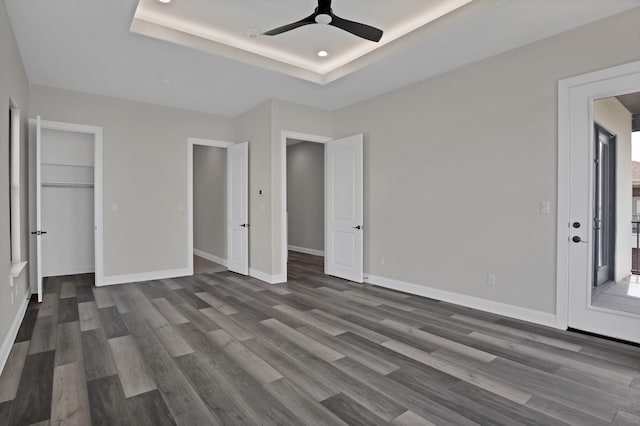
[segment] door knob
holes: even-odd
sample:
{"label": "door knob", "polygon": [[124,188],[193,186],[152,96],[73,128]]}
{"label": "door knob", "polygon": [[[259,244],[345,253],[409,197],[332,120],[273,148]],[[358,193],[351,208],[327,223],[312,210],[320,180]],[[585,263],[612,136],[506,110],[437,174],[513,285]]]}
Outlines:
{"label": "door knob", "polygon": [[249,226],[249,224],[245,224],[247,223],[239,225],[244,228],[250,227]]}
{"label": "door knob", "polygon": [[574,243],[578,243],[582,242],[582,240],[580,236],[574,236],[573,235],[572,240]]}
{"label": "door knob", "polygon": [[573,222],[572,227],[578,229],[576,228],[580,228],[581,225],[580,222]]}
{"label": "door knob", "polygon": [[354,226],[353,228],[359,230],[363,229],[364,227],[360,225],[356,225],[358,226]]}

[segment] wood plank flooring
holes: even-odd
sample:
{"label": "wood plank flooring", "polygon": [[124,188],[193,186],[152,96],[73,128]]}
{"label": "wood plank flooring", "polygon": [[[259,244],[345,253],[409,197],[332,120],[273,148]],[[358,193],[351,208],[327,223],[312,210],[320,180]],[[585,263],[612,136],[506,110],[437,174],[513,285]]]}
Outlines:
{"label": "wood plank flooring", "polygon": [[226,271],[203,273],[190,277],[94,288],[91,274],[47,279],[43,304],[31,303],[0,381],[0,425],[62,424],[85,425],[427,425],[562,425],[640,425],[640,347],[552,329],[437,301],[337,279],[322,275],[322,258],[290,252],[289,283],[274,286]]}

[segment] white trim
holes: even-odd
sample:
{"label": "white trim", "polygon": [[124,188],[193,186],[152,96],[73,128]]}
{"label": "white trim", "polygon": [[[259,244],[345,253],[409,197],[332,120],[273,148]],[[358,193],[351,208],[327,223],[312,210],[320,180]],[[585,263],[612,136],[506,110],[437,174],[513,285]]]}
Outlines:
{"label": "white trim", "polygon": [[[557,226],[556,309],[556,328],[567,329],[569,321],[568,315],[569,303],[569,247],[568,243],[570,235],[570,173],[571,111],[570,94],[571,90],[580,86],[639,72],[640,68],[640,60],[630,63],[561,80],[558,83],[558,190],[557,207],[558,211]],[[614,96],[619,93],[611,93],[600,96],[603,97]]]}
{"label": "white trim", "polygon": [[286,274],[274,275],[270,275],[261,271],[255,269],[249,268],[249,274],[250,276],[265,282],[269,284],[275,284],[282,283],[286,282]]}
{"label": "white trim", "polygon": [[182,277],[193,275],[193,271],[188,268],[180,268],[182,269],[177,269],[157,271],[118,275],[106,276],[99,285],[96,283],[96,287],[129,283],[149,281],[162,279]]}
{"label": "white trim", "polygon": [[[288,138],[324,144],[333,140],[333,138],[325,136],[308,134],[285,130],[281,130],[281,183],[280,181],[281,194],[281,273],[277,276],[279,280],[276,282],[287,282],[287,252],[288,248],[287,221],[287,169],[286,165],[287,161],[287,140]],[[326,214],[325,212],[324,229],[326,243]],[[326,198],[326,187],[325,189],[325,200]],[[326,161],[325,163],[325,171],[326,169]]]}
{"label": "white trim", "polygon": [[570,230],[569,225],[570,220],[569,213],[569,190],[570,152],[569,148],[570,134],[569,117],[570,113],[569,98],[570,84],[568,80],[559,80],[558,85],[558,178],[557,203],[557,238],[556,247],[557,251],[556,284],[556,312],[557,328],[568,329],[568,299],[569,261],[569,248],[568,243]]}
{"label": "white trim", "polygon": [[30,298],[29,297],[25,297],[24,301],[17,311],[13,321],[0,347],[0,374],[1,374],[7,361],[16,338],[21,324],[25,316]]}
{"label": "white trim", "polygon": [[[188,137],[187,142],[187,209],[187,269],[191,272],[186,275],[193,275],[194,273],[193,259],[194,251],[193,243],[194,239],[193,234],[194,230],[193,219],[194,210],[193,203],[193,157],[194,145],[224,148],[234,145],[234,142],[206,139],[200,138]],[[226,222],[223,226],[227,227]],[[226,260],[224,264],[226,265]]]}
{"label": "white trim", "polygon": [[313,249],[296,246],[290,245],[288,245],[288,249],[289,251],[293,251],[301,253],[324,257],[325,253],[324,251],[320,250]]}
{"label": "white trim", "polygon": [[213,262],[217,263],[224,266],[227,266],[227,259],[205,252],[201,250],[197,249],[194,248],[193,251],[194,255],[201,257],[210,261]]}
{"label": "white trim", "polygon": [[365,280],[365,282],[378,286],[387,288],[411,294],[430,298],[467,307],[484,311],[537,324],[557,328],[556,316],[554,314],[511,305],[500,302],[484,299],[425,286],[377,276],[369,275]]}
{"label": "white trim", "polygon": [[207,139],[200,138],[188,137],[188,142],[193,145],[197,145],[213,147],[227,148],[230,146],[236,144],[233,142],[223,141]]}

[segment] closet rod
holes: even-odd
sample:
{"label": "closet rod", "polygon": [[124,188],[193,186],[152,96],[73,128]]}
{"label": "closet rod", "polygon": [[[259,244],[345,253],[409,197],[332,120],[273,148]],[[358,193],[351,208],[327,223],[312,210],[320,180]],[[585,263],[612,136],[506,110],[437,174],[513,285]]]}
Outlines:
{"label": "closet rod", "polygon": [[43,182],[41,187],[53,187],[76,188],[94,188],[94,184],[92,183],[82,183],[62,182]]}

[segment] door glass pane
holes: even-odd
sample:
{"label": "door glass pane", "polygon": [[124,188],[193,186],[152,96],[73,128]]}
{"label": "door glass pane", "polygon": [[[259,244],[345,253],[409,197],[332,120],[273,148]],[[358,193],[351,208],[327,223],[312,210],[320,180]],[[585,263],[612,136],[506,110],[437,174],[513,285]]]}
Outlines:
{"label": "door glass pane", "polygon": [[596,100],[593,104],[593,112],[594,122],[592,144],[594,161],[592,170],[593,196],[593,231],[591,235],[593,274],[591,304],[597,307],[640,314],[640,124],[640,92]]}

